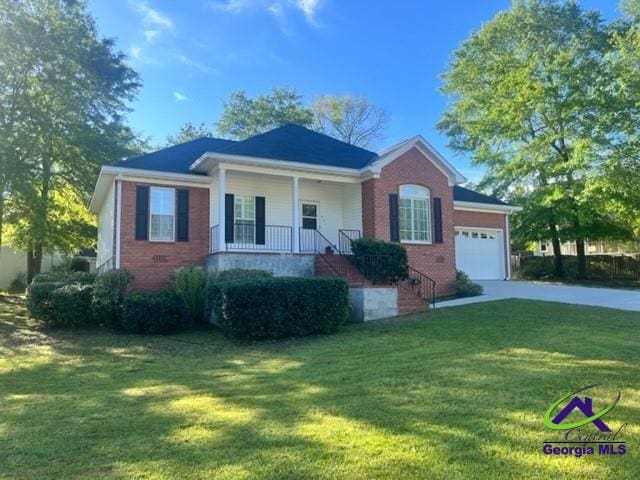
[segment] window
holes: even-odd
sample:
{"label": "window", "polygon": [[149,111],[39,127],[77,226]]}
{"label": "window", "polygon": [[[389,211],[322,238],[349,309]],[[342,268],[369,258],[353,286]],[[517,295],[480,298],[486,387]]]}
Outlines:
{"label": "window", "polygon": [[317,223],[318,207],[316,204],[306,203],[302,203],[302,228],[306,229],[317,230]]}
{"label": "window", "polygon": [[431,243],[430,197],[430,191],[423,187],[416,185],[404,185],[400,186],[399,205],[400,240],[404,242],[423,243]]}
{"label": "window", "polygon": [[234,195],[234,208],[235,228],[234,243],[255,243],[255,196]]}
{"label": "window", "polygon": [[172,188],[150,187],[150,230],[149,239],[152,241],[174,241],[175,207],[175,190]]}

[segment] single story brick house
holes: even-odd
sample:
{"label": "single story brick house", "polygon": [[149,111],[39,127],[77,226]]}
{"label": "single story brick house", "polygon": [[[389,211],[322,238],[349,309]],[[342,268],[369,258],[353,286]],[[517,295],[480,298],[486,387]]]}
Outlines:
{"label": "single story brick house", "polygon": [[281,275],[314,275],[318,269],[318,258],[329,250],[348,254],[350,239],[365,236],[405,245],[411,267],[434,280],[437,296],[453,293],[456,267],[476,279],[509,279],[509,214],[518,208],[459,186],[466,179],[421,136],[412,137],[377,154],[297,125],[288,124],[242,141],[202,138],[102,167],[89,208],[98,215],[98,272],[123,267],[135,273],[135,288],[160,288],[166,285],[169,272],[182,265],[207,265],[213,268],[264,268]]}

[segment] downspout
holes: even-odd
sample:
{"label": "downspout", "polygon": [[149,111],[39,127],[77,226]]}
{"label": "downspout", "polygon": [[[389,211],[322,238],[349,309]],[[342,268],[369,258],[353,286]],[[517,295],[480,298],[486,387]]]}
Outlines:
{"label": "downspout", "polygon": [[121,224],[122,202],[122,175],[123,174],[119,173],[116,182],[116,207],[115,230],[116,234],[115,251],[115,269],[120,269],[121,261],[120,263],[121,249]]}
{"label": "downspout", "polygon": [[510,280],[512,272],[511,271],[511,257],[510,234],[510,224],[509,220],[510,212],[505,213],[505,230],[506,246],[507,276],[506,280]]}

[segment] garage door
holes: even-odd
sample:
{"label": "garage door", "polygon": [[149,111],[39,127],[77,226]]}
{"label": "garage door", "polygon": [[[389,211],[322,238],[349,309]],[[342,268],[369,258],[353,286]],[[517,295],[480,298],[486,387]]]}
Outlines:
{"label": "garage door", "polygon": [[476,229],[461,227],[456,227],[455,233],[456,263],[458,269],[463,271],[469,275],[471,279],[483,280],[494,279],[505,279],[504,266],[504,247],[502,231]]}

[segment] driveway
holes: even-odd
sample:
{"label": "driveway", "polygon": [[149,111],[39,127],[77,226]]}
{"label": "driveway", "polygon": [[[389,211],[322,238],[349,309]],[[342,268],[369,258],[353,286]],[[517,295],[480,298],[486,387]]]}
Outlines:
{"label": "driveway", "polygon": [[499,281],[476,281],[484,287],[484,295],[441,302],[436,304],[436,308],[440,308],[458,305],[511,298],[519,298],[559,302],[611,308],[634,311],[640,311],[640,291],[562,285],[539,282],[517,281]]}

